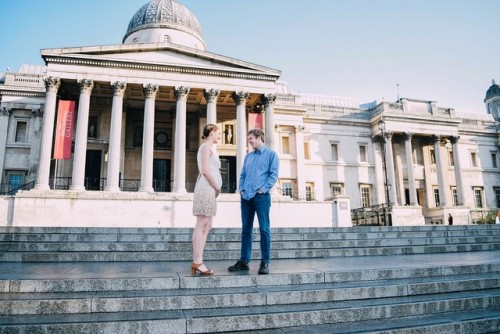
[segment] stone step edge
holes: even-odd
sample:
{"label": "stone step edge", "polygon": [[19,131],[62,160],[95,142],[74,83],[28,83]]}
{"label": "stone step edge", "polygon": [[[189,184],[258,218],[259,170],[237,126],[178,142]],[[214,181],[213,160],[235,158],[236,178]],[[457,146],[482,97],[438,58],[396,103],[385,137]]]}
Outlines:
{"label": "stone step edge", "polygon": [[[493,308],[488,310],[466,311],[459,311],[422,316],[414,316],[403,318],[386,320],[382,319],[371,320],[343,323],[309,326],[292,327],[287,329],[287,333],[329,333],[344,334],[359,333],[382,334],[419,333],[423,334],[446,333],[496,333],[500,332],[500,308]],[[282,334],[283,332],[279,330],[271,330],[265,334]]]}
{"label": "stone step edge", "polygon": [[240,275],[217,275],[205,277],[186,275],[175,273],[171,276],[137,277],[111,277],[107,274],[102,278],[26,279],[0,280],[0,293],[53,293],[69,291],[78,292],[124,291],[165,290],[192,289],[201,289],[240,288],[273,287],[287,285],[322,284],[356,282],[367,282],[394,279],[407,279],[433,277],[450,277],[465,274],[471,275],[478,274],[495,274],[500,272],[500,263],[489,263],[485,264],[445,266],[428,266],[417,268],[398,268],[370,269],[346,271],[330,271],[320,272],[314,271],[299,273],[271,273],[267,275],[250,274]]}
{"label": "stone step edge", "polygon": [[[76,314],[109,312],[140,311],[156,311],[179,310],[212,308],[216,305],[221,308],[280,305],[289,305],[306,303],[339,302],[380,298],[407,297],[430,294],[466,292],[481,290],[496,290],[500,295],[500,271],[495,275],[455,276],[455,278],[438,279],[434,277],[424,279],[392,280],[388,284],[387,280],[373,281],[368,284],[361,282],[355,284],[339,284],[332,283],[304,285],[300,286],[283,286],[279,288],[268,287],[257,290],[252,288],[206,289],[177,291],[173,290],[148,290],[141,294],[136,291],[126,294],[101,293],[97,292],[83,293],[53,293],[9,294],[0,295],[0,316],[10,315],[61,314]],[[53,307],[54,313],[49,313]],[[119,305],[121,300],[124,305]],[[40,308],[42,313],[37,313]]]}
{"label": "stone step edge", "polygon": [[244,313],[238,313],[239,309],[233,308],[229,310],[214,309],[207,312],[197,310],[189,311],[132,312],[116,313],[97,313],[70,315],[25,316],[21,317],[9,316],[0,317],[0,328],[7,327],[28,326],[32,328],[37,325],[47,326],[58,323],[63,325],[89,323],[114,323],[118,319],[136,322],[146,320],[168,318],[173,321],[178,320],[185,321],[187,332],[192,333],[218,332],[240,330],[255,330],[303,326],[304,324],[313,325],[373,320],[380,319],[380,315],[386,315],[385,319],[399,319],[414,316],[421,316],[435,314],[445,315],[451,313],[444,310],[456,311],[459,305],[466,305],[459,311],[473,311],[493,309],[491,298],[480,294],[469,296],[454,296],[450,299],[420,298],[410,302],[411,297],[397,298],[390,304],[375,303],[368,305],[351,305],[343,303],[323,303],[321,308],[304,305],[300,307],[292,307],[287,310],[282,307],[258,307],[244,308]]}

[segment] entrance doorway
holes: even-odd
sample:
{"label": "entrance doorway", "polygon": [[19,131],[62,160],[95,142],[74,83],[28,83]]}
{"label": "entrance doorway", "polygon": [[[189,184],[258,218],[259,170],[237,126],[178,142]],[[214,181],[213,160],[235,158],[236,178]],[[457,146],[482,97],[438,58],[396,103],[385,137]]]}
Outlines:
{"label": "entrance doorway", "polygon": [[236,175],[236,157],[232,156],[220,156],[221,166],[221,173],[223,185],[221,191],[223,193],[235,193],[237,189],[236,188],[237,184]]}
{"label": "entrance doorway", "polygon": [[86,154],[85,175],[85,190],[102,190],[101,179],[102,150],[87,150]]}
{"label": "entrance doorway", "polygon": [[167,159],[154,159],[153,164],[153,187],[155,192],[170,192],[171,190],[170,180],[171,164],[171,160]]}

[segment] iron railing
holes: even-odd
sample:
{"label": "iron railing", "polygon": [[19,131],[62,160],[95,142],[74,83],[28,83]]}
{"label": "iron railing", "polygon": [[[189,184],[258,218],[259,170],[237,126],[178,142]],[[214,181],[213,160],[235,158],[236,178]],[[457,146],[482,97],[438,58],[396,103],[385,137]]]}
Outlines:
{"label": "iron railing", "polygon": [[12,185],[7,183],[1,184],[0,185],[0,195],[14,195],[20,190],[29,190],[33,189],[35,185],[35,181],[32,181],[17,187],[12,187]]}
{"label": "iron railing", "polygon": [[351,210],[351,218],[353,225],[358,226],[389,226],[389,216],[391,211],[389,207],[385,204],[381,204],[368,207],[359,208]]}

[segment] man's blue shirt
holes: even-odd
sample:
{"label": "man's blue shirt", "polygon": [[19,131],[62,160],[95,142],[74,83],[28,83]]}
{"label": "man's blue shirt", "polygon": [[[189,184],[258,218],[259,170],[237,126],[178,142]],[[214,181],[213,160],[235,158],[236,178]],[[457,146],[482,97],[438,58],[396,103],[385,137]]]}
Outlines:
{"label": "man's blue shirt", "polygon": [[279,164],[279,159],[277,153],[263,145],[260,149],[252,151],[245,156],[243,167],[240,175],[239,190],[245,200],[249,200],[255,196],[257,192],[265,193],[269,192],[276,182],[278,178]]}

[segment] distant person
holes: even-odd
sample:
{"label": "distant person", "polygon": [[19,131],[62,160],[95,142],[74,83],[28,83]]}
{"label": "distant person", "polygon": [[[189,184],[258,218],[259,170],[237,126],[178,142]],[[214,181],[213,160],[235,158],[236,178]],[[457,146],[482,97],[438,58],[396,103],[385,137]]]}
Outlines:
{"label": "distant person", "polygon": [[194,190],[193,213],[197,218],[196,224],[193,230],[192,241],[193,254],[192,273],[194,274],[199,273],[206,276],[215,274],[212,270],[206,267],[203,261],[203,253],[209,231],[212,227],[212,222],[217,210],[216,202],[216,198],[220,193],[222,185],[222,178],[220,172],[221,163],[217,153],[215,145],[220,139],[220,132],[218,126],[211,124],[207,124],[203,129],[202,138],[203,142],[200,146],[197,155],[197,159],[199,174]]}
{"label": "distant person", "polygon": [[453,218],[451,214],[452,213],[449,213],[448,220],[448,225],[453,225]]}
{"label": "distant person", "polygon": [[500,213],[497,213],[495,219],[495,224],[500,224]]}
{"label": "distant person", "polygon": [[270,191],[278,179],[279,163],[278,154],[264,145],[264,132],[259,129],[253,129],[248,132],[247,137],[248,142],[253,149],[253,151],[247,154],[245,157],[239,180],[239,190],[241,197],[241,209],[242,229],[241,252],[240,258],[235,265],[229,267],[228,271],[244,271],[249,270],[249,264],[251,257],[253,234],[253,224],[256,213],[259,221],[260,237],[261,262],[258,274],[269,274],[269,268],[271,244],[270,216],[271,198]]}

